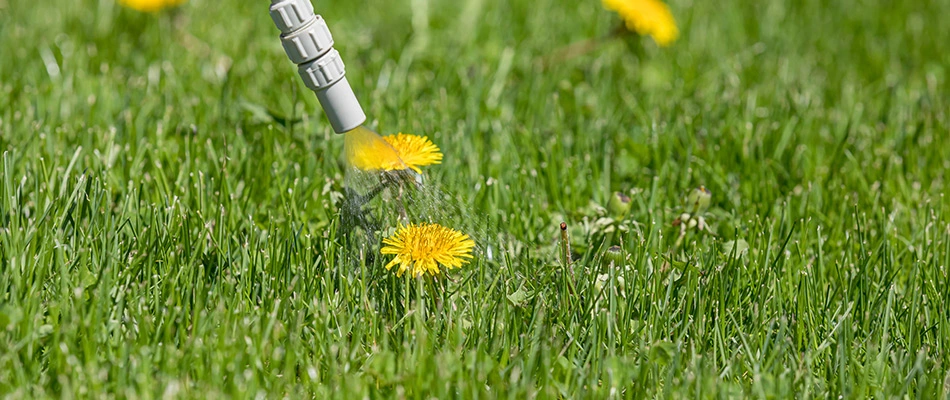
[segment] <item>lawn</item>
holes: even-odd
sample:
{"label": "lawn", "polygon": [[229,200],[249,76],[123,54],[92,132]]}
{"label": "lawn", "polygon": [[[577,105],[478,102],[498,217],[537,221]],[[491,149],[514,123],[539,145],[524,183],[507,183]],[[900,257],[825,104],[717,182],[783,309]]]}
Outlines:
{"label": "lawn", "polygon": [[[424,168],[425,188],[404,205],[415,218],[437,220],[471,235],[477,246],[471,263],[434,278],[399,277],[384,268],[392,256],[379,255],[379,238],[397,227],[384,223],[377,235],[361,235],[341,219],[348,182],[342,143],[285,56],[266,2],[196,0],[158,14],[138,13],[107,0],[0,1],[0,397],[237,398],[738,398],[947,398],[950,394],[950,78],[950,2],[869,0],[717,1],[668,0],[681,36],[666,48],[647,38],[602,39],[586,53],[567,57],[559,50],[575,42],[608,36],[621,21],[597,0],[315,0],[346,62],[349,80],[378,132],[424,134],[444,152],[444,162]],[[702,185],[711,193],[710,208],[696,211],[687,197]],[[391,193],[370,204],[385,218],[395,200]],[[629,207],[605,208],[618,191],[630,197]],[[566,258],[560,223],[566,222],[570,252]],[[705,231],[688,222],[699,216],[709,225]]]}

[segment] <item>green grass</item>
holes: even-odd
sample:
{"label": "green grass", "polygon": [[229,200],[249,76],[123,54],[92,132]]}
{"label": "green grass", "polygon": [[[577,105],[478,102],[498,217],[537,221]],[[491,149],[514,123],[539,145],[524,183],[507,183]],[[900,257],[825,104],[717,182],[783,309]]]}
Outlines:
{"label": "green grass", "polygon": [[[378,131],[426,134],[444,150],[445,163],[426,169],[427,178],[470,215],[455,218],[455,226],[472,230],[482,249],[472,264],[435,284],[395,278],[381,268],[385,260],[344,245],[339,222],[339,195],[343,190],[342,144],[284,56],[265,2],[192,0],[177,13],[141,16],[105,0],[0,2],[0,397],[364,397],[451,398],[665,397],[946,398],[950,395],[950,200],[947,195],[950,166],[950,29],[948,1],[669,1],[683,33],[675,46],[660,50],[650,40],[610,41],[594,52],[542,69],[535,61],[571,42],[604,35],[618,22],[595,1],[444,0],[315,2],[334,32],[353,85]],[[706,216],[716,234],[690,234],[681,248],[674,248],[684,195],[703,184],[714,194]],[[633,193],[627,232],[605,233],[596,210],[617,190]],[[575,279],[558,256],[559,222],[571,225]],[[614,266],[602,262],[603,248],[621,244],[628,261]],[[729,241],[745,240],[751,248],[744,256],[725,251]]]}

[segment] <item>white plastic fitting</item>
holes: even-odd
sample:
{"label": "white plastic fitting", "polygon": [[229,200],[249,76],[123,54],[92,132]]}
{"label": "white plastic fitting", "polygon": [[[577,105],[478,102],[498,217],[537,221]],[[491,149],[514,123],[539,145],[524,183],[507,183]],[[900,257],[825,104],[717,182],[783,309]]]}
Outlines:
{"label": "white plastic fitting", "polygon": [[315,92],[335,132],[342,133],[352,130],[362,125],[366,120],[366,116],[353,91],[345,77],[345,67],[338,51],[333,48],[333,38],[323,18],[315,13],[310,0],[271,0],[270,14],[275,24],[282,33],[280,38],[284,49],[291,61],[298,65],[298,72],[307,87]]}

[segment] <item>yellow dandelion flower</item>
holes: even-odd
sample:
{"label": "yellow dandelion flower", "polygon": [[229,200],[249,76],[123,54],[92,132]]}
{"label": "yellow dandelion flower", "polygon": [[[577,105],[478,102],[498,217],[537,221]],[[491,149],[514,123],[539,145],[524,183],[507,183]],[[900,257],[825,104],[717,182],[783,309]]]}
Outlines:
{"label": "yellow dandelion flower", "polygon": [[345,155],[348,165],[357,169],[365,171],[382,170],[392,170],[394,166],[402,166],[403,164],[398,154],[392,145],[374,132],[364,127],[357,128],[344,134],[344,143]]}
{"label": "yellow dandelion flower", "polygon": [[187,0],[119,0],[119,3],[129,8],[142,12],[156,12],[170,7],[174,7],[182,4]]}
{"label": "yellow dandelion flower", "polygon": [[618,13],[625,22],[627,28],[641,35],[650,35],[659,46],[669,46],[678,38],[679,32],[675,20],[666,4],[659,0],[602,0],[603,6],[608,9]]}
{"label": "yellow dandelion flower", "polygon": [[459,268],[470,261],[475,243],[469,236],[449,228],[436,224],[411,224],[401,227],[390,237],[383,240],[384,246],[381,250],[381,254],[396,256],[384,267],[390,271],[394,266],[398,266],[396,274],[400,276],[407,271],[417,278],[427,273],[433,276],[440,274],[439,264],[448,269]]}
{"label": "yellow dandelion flower", "polygon": [[422,173],[419,167],[441,163],[443,156],[439,148],[426,137],[400,133],[380,138],[378,135],[364,128],[360,128],[346,133],[345,138],[346,157],[350,166],[365,171],[383,170],[387,171],[411,169],[418,173]]}
{"label": "yellow dandelion flower", "polygon": [[396,151],[403,163],[395,165],[388,165],[383,169],[390,170],[401,170],[407,167],[421,174],[420,166],[426,166],[441,163],[443,156],[438,147],[426,137],[401,133],[397,134],[383,137]]}

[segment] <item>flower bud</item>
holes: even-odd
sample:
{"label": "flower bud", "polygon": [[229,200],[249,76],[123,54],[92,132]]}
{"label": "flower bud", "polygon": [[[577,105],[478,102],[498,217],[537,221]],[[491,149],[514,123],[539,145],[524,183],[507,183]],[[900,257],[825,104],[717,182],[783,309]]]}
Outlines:
{"label": "flower bud", "polygon": [[629,212],[632,202],[630,197],[621,192],[614,192],[608,201],[607,208],[608,212],[613,216],[617,218],[622,218]]}
{"label": "flower bud", "polygon": [[611,263],[617,266],[623,265],[624,255],[621,246],[612,246],[605,251],[603,259],[605,263]]}
{"label": "flower bud", "polygon": [[703,186],[692,190],[687,197],[687,209],[694,213],[700,213],[705,211],[709,208],[711,201],[711,192]]}

